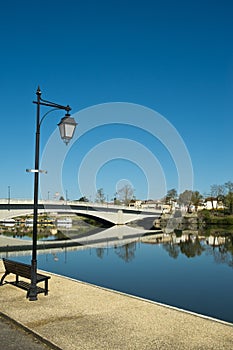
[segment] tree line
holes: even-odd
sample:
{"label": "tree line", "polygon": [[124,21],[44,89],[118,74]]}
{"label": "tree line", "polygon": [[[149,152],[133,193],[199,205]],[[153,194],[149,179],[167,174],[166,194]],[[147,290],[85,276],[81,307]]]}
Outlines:
{"label": "tree line", "polygon": [[[222,203],[228,210],[230,214],[233,214],[233,182],[229,181],[224,184],[220,185],[215,184],[210,186],[210,193],[207,195],[202,194],[198,191],[186,190],[182,193],[178,194],[176,189],[172,189],[168,190],[166,196],[161,201],[167,204],[171,204],[173,202],[177,202],[179,205],[188,206],[192,205],[196,208],[204,202],[204,200],[208,198],[212,203],[214,209],[213,201],[216,200]],[[130,201],[136,199],[135,195],[135,191],[132,186],[126,184],[115,193],[113,200],[115,205],[120,204],[129,205]],[[95,202],[98,203],[102,203],[102,204],[106,202],[106,196],[103,188],[99,188],[96,193]],[[88,202],[88,198],[84,196],[79,199],[79,201]]]}
{"label": "tree line", "polygon": [[222,203],[224,207],[228,208],[229,213],[233,215],[233,182],[229,181],[222,185],[216,185],[218,184],[211,185],[209,195],[205,196],[198,191],[186,190],[178,195],[177,191],[174,188],[168,191],[164,199],[165,203],[169,204],[172,201],[176,201],[178,204],[186,206],[192,205],[196,208],[208,198],[212,202],[212,206],[214,209],[213,201],[216,200]]}
{"label": "tree line", "polygon": [[[133,187],[127,184],[122,187],[114,194],[114,198],[112,199],[115,205],[121,204],[128,205],[132,199],[135,199],[134,191]],[[108,201],[104,192],[104,190],[103,188],[99,188],[96,193],[95,200],[96,203],[106,203],[106,199]],[[87,197],[86,196],[82,196],[78,201],[87,202],[89,201]]]}

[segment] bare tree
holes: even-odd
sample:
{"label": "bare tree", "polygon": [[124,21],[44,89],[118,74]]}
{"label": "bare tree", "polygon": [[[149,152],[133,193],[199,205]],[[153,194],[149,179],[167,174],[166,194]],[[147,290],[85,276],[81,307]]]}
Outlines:
{"label": "bare tree", "polygon": [[179,204],[187,206],[188,205],[191,203],[192,191],[190,190],[185,190],[184,192],[179,195],[178,202]]}
{"label": "bare tree", "polygon": [[125,185],[121,188],[118,191],[118,196],[121,201],[126,205],[128,205],[131,199],[132,200],[134,197],[134,191],[133,187],[127,184]]}
{"label": "bare tree", "polygon": [[223,196],[225,193],[225,189],[224,185],[217,185],[215,184],[211,186],[210,194],[212,197],[216,197],[216,198],[220,196]]}
{"label": "bare tree", "polygon": [[225,186],[228,191],[228,193],[233,193],[233,182],[229,181],[226,183],[225,182]]}
{"label": "bare tree", "polygon": [[105,201],[105,197],[104,193],[103,188],[101,188],[97,190],[96,197],[96,202],[99,203],[104,203]]}

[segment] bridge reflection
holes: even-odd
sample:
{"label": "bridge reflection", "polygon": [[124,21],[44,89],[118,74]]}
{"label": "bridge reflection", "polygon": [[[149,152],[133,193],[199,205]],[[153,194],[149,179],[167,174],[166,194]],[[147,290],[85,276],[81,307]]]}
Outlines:
{"label": "bridge reflection", "polygon": [[[108,229],[103,230],[94,234],[87,234],[79,238],[67,240],[51,241],[37,241],[37,249],[39,254],[50,251],[53,252],[60,251],[65,249],[72,250],[87,249],[88,247],[103,248],[108,248],[116,246],[120,246],[131,243],[138,240],[142,236],[149,233],[152,234],[157,234],[163,231],[157,230],[144,230],[141,228],[134,228],[124,225],[120,226],[114,226]],[[7,256],[14,255],[26,255],[30,254],[32,244],[30,240],[24,240],[17,238],[13,238],[0,235],[0,258]]]}

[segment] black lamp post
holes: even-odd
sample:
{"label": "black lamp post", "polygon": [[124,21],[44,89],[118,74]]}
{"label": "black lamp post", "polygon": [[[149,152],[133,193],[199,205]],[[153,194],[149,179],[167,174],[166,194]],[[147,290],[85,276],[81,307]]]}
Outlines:
{"label": "black lamp post", "polygon": [[[37,231],[38,209],[38,198],[39,172],[43,172],[39,168],[40,137],[40,127],[42,122],[47,115],[54,110],[65,110],[66,112],[65,116],[63,117],[58,125],[60,130],[61,137],[67,145],[72,138],[77,124],[74,119],[70,116],[69,111],[72,109],[68,106],[70,105],[64,106],[48,101],[41,99],[41,91],[39,86],[36,93],[37,97],[37,101],[33,101],[33,103],[37,104],[36,129],[35,157],[35,169],[33,169],[34,175],[34,200],[33,229],[32,253],[31,270],[31,284],[27,296],[31,302],[37,300],[37,288],[36,284],[37,264]],[[40,107],[41,105],[49,107],[53,108],[48,112],[40,119]]]}
{"label": "black lamp post", "polygon": [[8,188],[8,211],[10,211],[10,205],[11,193],[11,189],[9,185]]}

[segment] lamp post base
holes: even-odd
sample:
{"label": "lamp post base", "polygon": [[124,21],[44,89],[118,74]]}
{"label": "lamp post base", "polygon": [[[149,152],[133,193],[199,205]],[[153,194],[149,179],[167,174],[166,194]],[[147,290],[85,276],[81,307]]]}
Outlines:
{"label": "lamp post base", "polygon": [[31,263],[31,284],[30,286],[27,294],[27,298],[29,298],[29,301],[36,301],[37,299],[37,284],[36,286],[37,280],[36,276],[37,272],[37,262],[36,260],[32,260]]}
{"label": "lamp post base", "polygon": [[36,301],[38,299],[37,296],[37,290],[34,290],[34,289],[31,285],[30,288],[28,292],[27,297],[29,300],[30,301]]}

